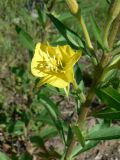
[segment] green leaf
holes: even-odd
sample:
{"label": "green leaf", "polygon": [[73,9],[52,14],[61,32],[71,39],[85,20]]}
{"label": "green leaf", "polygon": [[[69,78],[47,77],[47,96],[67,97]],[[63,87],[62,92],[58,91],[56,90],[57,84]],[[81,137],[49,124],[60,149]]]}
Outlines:
{"label": "green leaf", "polygon": [[108,105],[108,106],[112,108],[117,108],[115,109],[120,110],[120,95],[115,89],[111,87],[106,87],[108,88],[100,89],[98,90],[97,88],[96,93],[97,95],[102,101],[103,102]]}
{"label": "green leaf", "polygon": [[100,111],[93,114],[94,117],[99,118],[111,120],[115,120],[120,119],[120,111],[117,110],[112,108],[105,108],[105,109]]}
{"label": "green leaf", "polygon": [[[73,156],[71,157],[74,157],[78,155],[78,154],[86,151],[96,146],[100,141],[101,140],[93,140],[95,141],[91,140],[89,141],[85,141],[85,145],[83,148],[80,144],[74,148],[71,155]],[[101,121],[100,123],[95,125],[95,126],[90,129],[89,133],[92,133],[98,131],[102,128],[104,128],[108,127],[108,126],[105,121]]]}
{"label": "green leaf", "polygon": [[39,136],[32,136],[31,138],[30,136],[30,141],[33,143],[37,144],[37,146],[44,147],[44,142],[43,138],[42,138]]}
{"label": "green leaf", "polygon": [[98,130],[87,134],[85,138],[87,140],[109,140],[116,139],[120,139],[120,127],[109,127],[111,128],[106,128],[100,129]]}
{"label": "green leaf", "polygon": [[56,120],[57,120],[58,109],[56,104],[52,101],[46,96],[44,94],[40,94],[39,96],[40,100],[45,106],[48,111],[53,119]]}
{"label": "green leaf", "polygon": [[107,72],[113,69],[120,69],[120,54],[119,54],[115,56],[114,57],[111,62],[109,66],[106,68],[104,72]]}
{"label": "green leaf", "polygon": [[63,14],[62,12],[57,16],[60,21],[65,21],[69,19],[73,18],[73,17],[70,12],[66,12],[68,11],[65,12],[64,10]]}
{"label": "green leaf", "polygon": [[67,138],[66,146],[67,145],[68,147],[71,143],[73,136],[72,130],[70,126],[68,129]]}
{"label": "green leaf", "polygon": [[2,152],[0,152],[0,160],[10,160],[6,154]]}
{"label": "green leaf", "polygon": [[98,26],[96,22],[94,17],[91,15],[90,18],[92,25],[93,33],[95,37],[95,38],[101,47],[104,48],[102,39],[101,34],[100,28]]}
{"label": "green leaf", "polygon": [[83,41],[79,35],[67,27],[61,22],[51,14],[47,14],[48,16],[54,24],[58,30],[67,41],[69,45],[70,45],[74,48],[77,49],[84,48]]}
{"label": "green leaf", "polygon": [[56,136],[58,132],[55,127],[54,127],[48,126],[50,127],[47,127],[41,130],[39,136],[40,134],[40,137],[44,139],[48,139],[55,136],[55,134]]}
{"label": "green leaf", "polygon": [[51,117],[51,119],[52,119],[54,123],[53,122],[54,126],[55,126],[62,137],[65,143],[64,130],[63,129],[65,125],[65,123],[62,123],[64,122],[60,120],[59,117],[60,111],[59,113],[58,106],[56,104],[43,94],[40,94],[39,96],[40,100],[44,105],[48,112]]}
{"label": "green leaf", "polygon": [[75,157],[79,154],[86,151],[91,149],[97,145],[100,141],[98,140],[90,140],[86,142],[85,141],[85,145],[83,148],[79,143],[77,146],[73,151],[71,155],[73,157]]}
{"label": "green leaf", "polygon": [[32,37],[30,35],[17,25],[16,26],[16,31],[22,44],[23,44],[23,46],[31,51],[34,51],[34,47],[35,47]]}
{"label": "green leaf", "polygon": [[64,142],[65,144],[66,142],[65,143],[65,138],[64,131],[65,123],[63,123],[63,121],[59,119],[54,123],[56,124],[56,128],[57,128]]}
{"label": "green leaf", "polygon": [[76,63],[74,68],[75,72],[75,76],[77,84],[79,85],[82,80],[83,80],[82,77],[82,73],[78,63]]}
{"label": "green leaf", "polygon": [[41,114],[36,117],[36,120],[42,122],[44,124],[48,124],[52,126],[53,124],[54,126],[53,121],[48,114],[47,112],[47,115],[43,115]]}
{"label": "green leaf", "polygon": [[111,4],[112,2],[112,0],[106,0],[108,4]]}
{"label": "green leaf", "polygon": [[85,143],[84,138],[80,129],[78,125],[73,125],[72,128],[76,136],[82,147],[86,146],[85,145]]}
{"label": "green leaf", "polygon": [[17,136],[24,134],[25,124],[25,123],[19,120],[15,121],[17,122],[11,122],[8,128],[8,132]]}
{"label": "green leaf", "polygon": [[41,24],[43,29],[45,29],[45,25],[46,17],[46,12],[44,11],[41,12],[40,7],[36,6],[36,7],[38,14],[39,18],[38,16],[39,20],[40,24]]}
{"label": "green leaf", "polygon": [[24,153],[20,156],[19,160],[32,160],[34,158],[27,152]]}
{"label": "green leaf", "polygon": [[23,77],[24,73],[25,73],[25,69],[22,67],[11,67],[10,69],[15,75],[19,77]]}

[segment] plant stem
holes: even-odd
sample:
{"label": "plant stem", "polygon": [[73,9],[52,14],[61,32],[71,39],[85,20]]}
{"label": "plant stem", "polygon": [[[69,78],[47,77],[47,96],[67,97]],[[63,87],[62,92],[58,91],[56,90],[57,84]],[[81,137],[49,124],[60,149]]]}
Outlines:
{"label": "plant stem", "polygon": [[84,35],[84,36],[86,40],[86,42],[89,48],[92,49],[93,49],[93,45],[92,45],[88,31],[84,20],[82,16],[80,14],[80,17],[78,17],[80,21],[80,25],[81,24]]}
{"label": "plant stem", "polygon": [[[79,115],[78,120],[77,122],[80,128],[82,129],[84,124],[84,122],[86,118],[89,111],[89,107],[92,101],[95,94],[94,88],[95,88],[99,81],[101,76],[102,76],[103,70],[103,69],[102,65],[104,64],[104,60],[105,58],[104,53],[103,55],[100,62],[96,68],[94,74],[94,78],[92,79],[94,79],[90,89],[89,88],[88,94],[86,98],[86,100],[81,109],[81,111]],[[69,147],[66,154],[66,160],[70,160],[71,158],[71,154],[76,145],[76,140],[74,135],[73,138]]]}
{"label": "plant stem", "polygon": [[[90,36],[89,34],[84,19],[81,14],[80,15],[76,15],[76,16],[80,22],[88,48],[91,49],[91,51],[93,51],[93,46],[91,41]],[[95,66],[97,65],[97,60],[96,60],[95,53],[94,56],[91,57],[92,61]],[[94,52],[93,53],[94,53]]]}

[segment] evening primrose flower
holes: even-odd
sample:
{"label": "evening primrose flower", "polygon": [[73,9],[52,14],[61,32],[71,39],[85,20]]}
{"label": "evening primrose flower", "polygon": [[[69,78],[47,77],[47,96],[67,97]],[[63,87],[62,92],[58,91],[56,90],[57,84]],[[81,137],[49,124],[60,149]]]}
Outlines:
{"label": "evening primrose flower", "polygon": [[76,88],[76,82],[74,76],[73,68],[74,64],[78,61],[81,55],[80,51],[74,51],[69,45],[59,46],[54,47],[48,44],[38,43],[36,46],[35,51],[31,64],[31,71],[34,76],[39,77],[41,78],[39,84],[38,82],[38,87],[39,87],[45,84],[49,84],[58,88],[69,88],[69,84],[72,83]]}

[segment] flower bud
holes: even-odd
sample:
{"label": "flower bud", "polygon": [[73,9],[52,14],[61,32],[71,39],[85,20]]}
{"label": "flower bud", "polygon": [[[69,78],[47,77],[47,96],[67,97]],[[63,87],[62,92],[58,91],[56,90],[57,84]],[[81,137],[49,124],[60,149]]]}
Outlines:
{"label": "flower bud", "polygon": [[110,10],[110,15],[112,19],[112,21],[117,17],[120,12],[120,0],[113,0]]}
{"label": "flower bud", "polygon": [[77,15],[79,12],[79,6],[76,0],[66,0],[66,2],[70,10],[73,15]]}

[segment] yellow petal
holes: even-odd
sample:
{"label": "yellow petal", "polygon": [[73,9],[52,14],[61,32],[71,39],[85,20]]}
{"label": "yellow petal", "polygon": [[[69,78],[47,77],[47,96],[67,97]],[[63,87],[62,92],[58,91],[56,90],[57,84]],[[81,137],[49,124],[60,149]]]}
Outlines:
{"label": "yellow petal", "polygon": [[40,87],[45,84],[48,83],[49,83],[55,78],[52,76],[48,75],[42,78],[41,79],[37,85],[36,86],[36,87]]}
{"label": "yellow petal", "polygon": [[65,69],[65,70],[69,70],[68,69],[73,67],[73,66],[79,59],[81,55],[80,52],[75,53],[73,56],[71,56],[66,64]]}
{"label": "yellow petal", "polygon": [[43,44],[42,46],[41,43],[39,43],[36,45],[35,52],[35,53],[31,63],[31,71],[34,76],[39,77],[43,77],[47,75],[48,74],[43,73],[45,72],[40,72],[39,68],[38,70],[38,66],[40,63],[40,61],[43,61],[43,56],[46,56],[45,50],[46,52],[46,46]]}
{"label": "yellow petal", "polygon": [[77,84],[75,79],[73,69],[71,68],[70,70],[69,68],[66,72],[66,76],[68,79],[69,83],[72,83],[73,84],[75,88],[77,88]]}
{"label": "yellow petal", "polygon": [[60,51],[65,55],[67,55],[67,57],[72,56],[74,53],[75,55],[75,50],[73,50],[69,45],[65,45],[63,46],[59,46]]}
{"label": "yellow petal", "polygon": [[55,76],[54,76],[49,75],[45,77],[40,80],[36,87],[40,87],[45,84],[49,84],[55,87],[60,88],[64,88],[69,85],[69,83]]}
{"label": "yellow petal", "polygon": [[54,76],[54,80],[49,83],[51,85],[58,88],[64,88],[69,85],[69,82],[67,82],[60,78]]}
{"label": "yellow petal", "polygon": [[58,73],[53,72],[49,72],[49,75],[54,76],[58,78],[63,80],[64,81],[68,82],[68,78],[66,77],[66,73],[62,73],[58,72]]}

